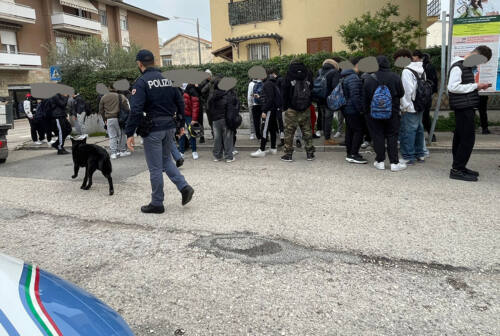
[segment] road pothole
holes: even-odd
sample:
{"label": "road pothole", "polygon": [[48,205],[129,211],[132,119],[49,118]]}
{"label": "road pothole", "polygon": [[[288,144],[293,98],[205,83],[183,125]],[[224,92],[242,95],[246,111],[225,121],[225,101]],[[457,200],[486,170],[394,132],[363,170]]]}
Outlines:
{"label": "road pothole", "polygon": [[266,256],[278,253],[282,251],[282,248],[279,243],[260,238],[248,237],[225,237],[221,238],[218,238],[211,240],[211,246],[220,250],[223,251],[239,254],[254,258],[259,257]]}

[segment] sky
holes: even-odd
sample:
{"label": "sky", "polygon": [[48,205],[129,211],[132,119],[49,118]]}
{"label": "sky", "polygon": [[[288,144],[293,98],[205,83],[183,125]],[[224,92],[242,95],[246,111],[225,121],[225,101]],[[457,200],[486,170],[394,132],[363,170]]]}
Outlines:
{"label": "sky", "polygon": [[[125,0],[125,2],[163,16],[170,18],[175,16],[194,19],[199,18],[200,22],[200,37],[211,41],[210,18],[210,11],[209,0]],[[196,27],[195,23],[189,20],[172,20],[158,23],[160,37],[164,42],[180,33],[196,36]]]}

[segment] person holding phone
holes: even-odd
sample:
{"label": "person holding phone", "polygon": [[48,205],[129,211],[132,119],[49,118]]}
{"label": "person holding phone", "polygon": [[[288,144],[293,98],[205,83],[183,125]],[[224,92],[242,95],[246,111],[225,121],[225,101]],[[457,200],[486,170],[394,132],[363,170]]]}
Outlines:
{"label": "person holding phone", "polygon": [[455,111],[456,125],[454,133],[452,150],[453,154],[453,163],[449,178],[453,179],[471,182],[478,181],[479,173],[466,167],[468,163],[474,147],[475,141],[475,109],[479,108],[480,102],[479,91],[487,89],[492,86],[491,83],[476,83],[474,76],[473,67],[464,65],[464,61],[471,56],[476,55],[483,55],[489,62],[492,57],[492,50],[487,46],[482,45],[477,47],[463,58],[457,57],[454,59],[451,66],[448,87],[450,108]]}

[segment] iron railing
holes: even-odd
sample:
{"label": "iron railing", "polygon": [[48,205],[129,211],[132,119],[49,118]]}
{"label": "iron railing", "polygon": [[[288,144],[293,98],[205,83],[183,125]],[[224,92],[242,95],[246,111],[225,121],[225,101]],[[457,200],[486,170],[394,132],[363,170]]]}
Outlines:
{"label": "iron railing", "polygon": [[282,0],[246,0],[235,2],[231,1],[228,5],[229,9],[229,21],[231,26],[257,22],[280,20],[282,19]]}
{"label": "iron railing", "polygon": [[428,2],[427,9],[427,16],[430,17],[439,17],[441,13],[441,0],[432,0]]}

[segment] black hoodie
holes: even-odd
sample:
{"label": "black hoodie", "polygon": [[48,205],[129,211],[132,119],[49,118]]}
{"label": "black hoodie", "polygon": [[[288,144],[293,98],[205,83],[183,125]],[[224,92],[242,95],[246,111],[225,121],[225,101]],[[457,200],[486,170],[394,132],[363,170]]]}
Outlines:
{"label": "black hoodie", "polygon": [[68,101],[68,97],[60,94],[57,94],[51,98],[50,99],[50,107],[52,115],[52,118],[61,118],[61,117],[65,118],[67,117],[66,108]]}
{"label": "black hoodie", "polygon": [[[291,104],[293,92],[293,87],[291,82],[295,80],[306,80],[310,83],[310,87],[312,90],[313,81],[311,73],[302,62],[294,62],[290,64],[285,80],[283,82],[283,90],[282,94],[283,98],[283,110],[285,111],[289,108],[295,109]],[[312,94],[311,96],[311,104],[312,102]]]}
{"label": "black hoodie", "polygon": [[404,95],[405,92],[402,81],[399,75],[391,71],[389,60],[384,56],[378,56],[377,59],[379,66],[379,70],[375,74],[378,80],[377,82],[372,76],[366,78],[363,88],[364,104],[366,113],[370,114],[372,98],[379,85],[386,85],[390,90],[392,98],[392,102],[393,114],[400,114],[400,100]]}

